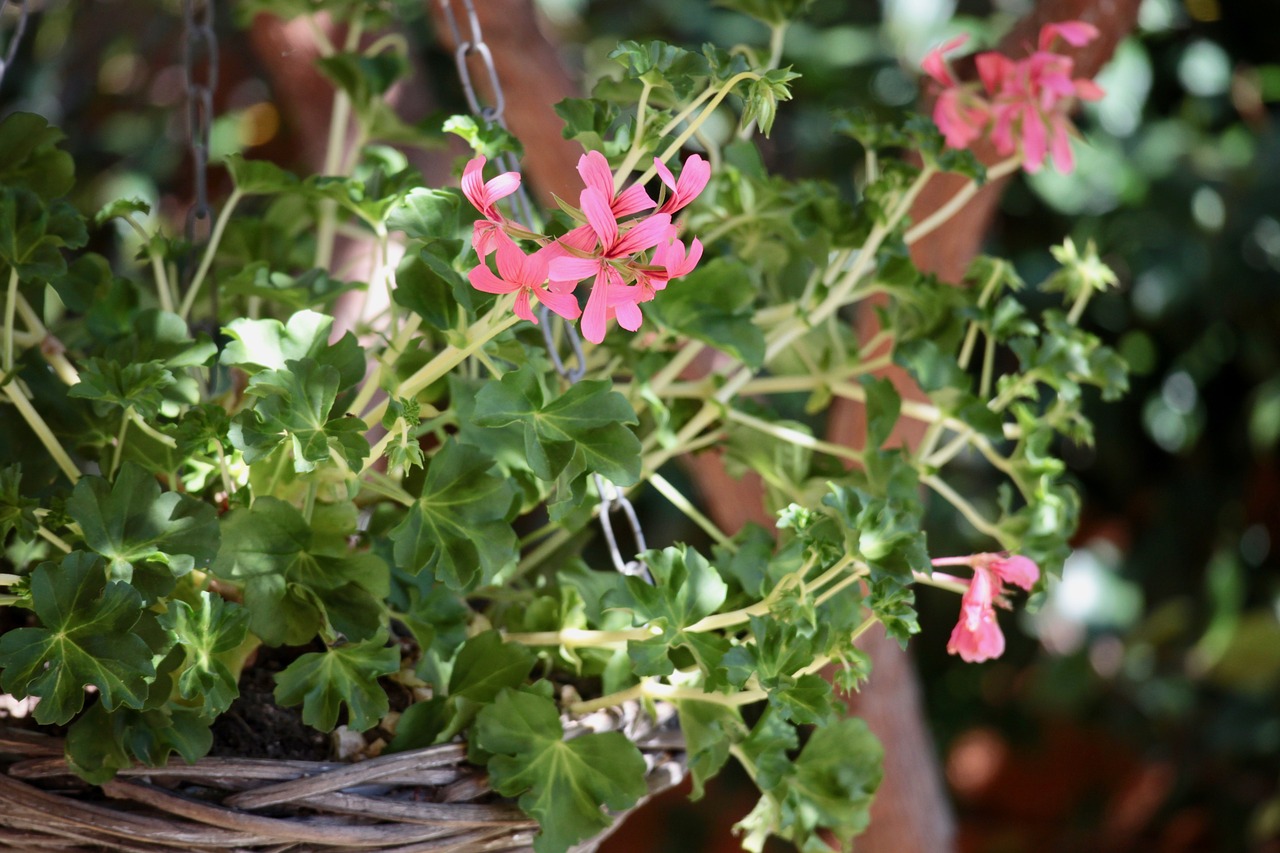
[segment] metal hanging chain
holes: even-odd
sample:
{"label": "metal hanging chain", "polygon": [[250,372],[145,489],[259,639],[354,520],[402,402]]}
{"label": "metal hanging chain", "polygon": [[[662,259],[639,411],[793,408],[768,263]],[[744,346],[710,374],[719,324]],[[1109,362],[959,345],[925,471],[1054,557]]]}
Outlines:
{"label": "metal hanging chain", "polygon": [[[437,0],[456,44],[454,57],[464,94],[471,110],[478,117],[509,131],[505,119],[505,94],[494,63],[491,49],[485,42],[473,0],[460,0],[466,24],[466,36],[453,7],[453,0]],[[624,559],[613,525],[613,512],[620,511],[626,520],[636,545],[636,555],[647,550],[645,539],[635,508],[625,494],[612,483],[597,474],[593,478],[600,498],[599,519],[611,559],[617,571],[653,582],[647,567],[638,559]],[[555,339],[551,313],[544,304],[539,310],[540,328],[556,371],[572,385],[585,375],[585,356],[578,331],[570,322],[559,321],[574,358],[574,367],[567,367]],[[478,56],[488,77],[494,101],[491,105],[481,104],[467,60],[472,55]],[[525,224],[532,222],[532,205],[522,181],[512,199],[517,217]],[[497,159],[504,171],[519,173],[519,163],[509,151]]]}
{"label": "metal hanging chain", "polygon": [[[208,164],[211,131],[214,118],[213,96],[218,80],[218,44],[214,26],[215,13],[214,0],[183,0],[183,21],[184,25],[183,58],[187,105],[187,121],[195,190],[195,201],[187,214],[185,230],[187,239],[195,253],[197,221],[211,225],[212,211],[208,197]],[[187,277],[193,273],[195,265],[188,263]]]}
{"label": "metal hanging chain", "polygon": [[[17,22],[9,41],[8,46],[0,60],[0,85],[2,85],[5,74],[14,61],[28,21],[29,12],[27,0],[18,0]],[[0,0],[0,17],[3,13],[8,0]]]}

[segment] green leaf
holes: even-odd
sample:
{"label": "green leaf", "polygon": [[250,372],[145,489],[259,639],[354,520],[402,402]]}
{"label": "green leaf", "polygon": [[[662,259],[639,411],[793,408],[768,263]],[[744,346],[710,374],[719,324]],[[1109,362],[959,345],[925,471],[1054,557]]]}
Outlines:
{"label": "green leaf", "polygon": [[394,301],[418,314],[433,328],[443,331],[452,329],[458,323],[459,307],[470,308],[469,303],[461,303],[457,297],[460,288],[470,286],[462,275],[453,268],[451,262],[461,249],[461,242],[454,240],[435,240],[418,253],[407,253],[396,270],[396,287],[392,294]]}
{"label": "green leaf", "polygon": [[901,399],[891,380],[884,378],[876,378],[868,375],[861,377],[860,381],[866,392],[866,400],[867,448],[879,448],[887,441],[898,419],[901,403]]}
{"label": "green leaf", "polygon": [[567,139],[579,142],[585,150],[599,150],[607,157],[619,156],[629,144],[630,136],[621,134],[625,138],[613,139],[613,131],[618,119],[619,111],[616,105],[600,99],[585,99],[569,98],[554,104],[554,110],[566,122],[561,134]]}
{"label": "green leaf", "polygon": [[431,240],[454,237],[458,227],[458,214],[461,204],[459,191],[454,189],[440,189],[418,188],[410,191],[398,205],[391,210],[387,220],[388,231],[403,231],[409,238]]}
{"label": "green leaf", "polygon": [[135,361],[123,364],[99,358],[89,358],[80,369],[79,383],[68,390],[68,397],[92,400],[94,414],[101,418],[115,410],[134,409],[139,415],[148,420],[156,418],[164,401],[164,392],[176,383],[174,376],[160,361]]}
{"label": "green leaf", "polygon": [[498,631],[490,630],[471,637],[462,647],[454,664],[446,701],[452,717],[435,742],[444,742],[471,725],[478,711],[492,702],[504,688],[514,689],[523,684],[534,666],[535,658],[529,650],[517,643],[505,643]]}
{"label": "green leaf", "polygon": [[0,687],[14,696],[40,696],[33,717],[42,724],[64,725],[83,708],[85,684],[97,688],[100,702],[109,710],[121,707],[141,708],[147,698],[148,680],[155,675],[151,648],[132,630],[142,614],[142,597],[125,582],[107,582],[99,557],[85,552],[71,552],[60,564],[42,563],[31,575],[32,606],[42,626],[13,629],[0,638]]}
{"label": "green leaf", "polygon": [[16,187],[0,186],[0,261],[16,269],[22,279],[53,280],[65,273],[67,266],[61,250],[82,247],[87,241],[87,232],[83,218],[73,206],[61,198],[47,203],[32,191]]}
{"label": "green leaf", "polygon": [[125,462],[113,485],[98,476],[84,476],[77,484],[67,504],[67,514],[80,526],[85,542],[90,548],[108,559],[108,575],[116,580],[132,581],[135,567],[144,562],[164,564],[177,577],[208,566],[218,552],[220,538],[216,510],[211,504],[177,492],[162,493],[157,480],[145,470],[131,462]]}
{"label": "green leaf", "polygon": [[366,367],[364,350],[350,331],[334,344],[328,344],[333,317],[305,309],[293,314],[285,325],[274,319],[237,318],[228,324],[224,331],[235,340],[227,344],[220,359],[221,365],[238,367],[251,374],[270,369],[283,370],[289,360],[311,359],[319,364],[333,366],[339,373],[337,394],[347,390],[363,379]]}
{"label": "green leaf", "polygon": [[225,164],[238,191],[244,195],[268,195],[297,190],[299,186],[298,177],[265,160],[247,160],[240,154],[233,154],[226,157]]}
{"label": "green leaf", "polygon": [[350,468],[359,470],[371,450],[363,435],[367,427],[361,419],[339,415],[330,420],[329,415],[335,404],[341,376],[336,368],[307,358],[299,361],[289,360],[281,370],[265,370],[253,376],[245,391],[246,396],[259,398],[256,403],[240,412],[233,420],[229,432],[231,443],[244,453],[245,461],[251,464],[269,455],[283,442],[289,442],[293,452],[294,470],[299,473],[313,471],[317,463],[328,461],[336,449]]}
{"label": "green leaf", "polygon": [[635,41],[623,41],[609,54],[609,58],[614,60],[626,68],[629,76],[643,81],[654,88],[672,90],[679,99],[687,97],[704,84],[709,72],[707,59],[702,55],[656,40],[642,44]]}
{"label": "green leaf", "polygon": [[782,805],[781,834],[807,851],[812,840],[817,841],[819,830],[830,831],[843,847],[847,847],[854,836],[865,830],[869,822],[871,802],[882,778],[883,748],[861,718],[849,718],[815,729],[795,763],[795,773],[788,782]]}
{"label": "green leaf", "polygon": [[94,215],[94,223],[99,226],[113,218],[129,218],[136,214],[148,215],[151,209],[149,204],[138,198],[131,199],[116,199],[109,202]]}
{"label": "green leaf", "polygon": [[745,735],[746,729],[739,710],[720,703],[689,700],[682,700],[677,703],[680,719],[680,727],[686,743],[688,765],[692,781],[691,800],[699,800],[703,796],[705,783],[719,773],[730,755],[730,747]]}
{"label": "green leaf", "polygon": [[[296,311],[331,305],[344,293],[364,289],[365,285],[359,282],[349,282],[330,277],[325,270],[314,268],[295,276],[272,270],[266,261],[255,261],[245,265],[235,274],[219,281],[220,292],[225,295],[258,297]],[[351,349],[345,336],[336,346]]]}
{"label": "green leaf", "polygon": [[377,677],[398,673],[400,666],[399,647],[386,645],[386,636],[379,635],[368,641],[328,648],[325,652],[304,654],[275,676],[277,686],[274,692],[276,701],[285,706],[302,705],[302,722],[322,731],[332,731],[337,723],[341,704],[348,708],[348,727],[355,731],[364,731],[376,725],[389,710],[389,703],[385,692],[377,682]]}
{"label": "green leaf", "polygon": [[800,17],[814,0],[716,0],[716,4],[755,18],[767,25],[774,26],[787,23]]}
{"label": "green leaf", "polygon": [[16,540],[28,543],[35,538],[39,522],[35,513],[38,502],[21,494],[20,489],[22,469],[20,463],[0,468],[0,550],[4,548],[10,532],[16,531]]}
{"label": "green leaf", "polygon": [[56,146],[66,137],[62,131],[49,125],[45,117],[31,113],[14,112],[0,119],[0,186],[28,189],[44,199],[51,199],[67,194],[74,184],[74,162],[71,155]]}
{"label": "green leaf", "polygon": [[415,574],[425,570],[455,590],[468,590],[493,579],[498,572],[514,564],[519,550],[515,534],[506,519],[516,493],[509,480],[488,473],[494,461],[477,449],[449,439],[430,461],[420,496],[401,523],[390,532],[396,563],[400,568]]}
{"label": "green leaf", "polygon": [[725,600],[729,588],[713,566],[698,552],[681,545],[658,551],[649,551],[642,556],[654,579],[653,586],[634,576],[625,578],[629,601],[612,600],[615,606],[629,606],[635,615],[635,624],[661,628],[662,634],[650,640],[629,642],[628,647],[638,675],[668,675],[675,669],[668,651],[676,647],[686,647],[707,675],[707,684],[712,689],[723,680],[722,660],[729,646],[727,639],[713,632],[694,632],[683,630],[719,609]]}
{"label": "green leaf", "polygon": [[547,401],[538,374],[530,364],[505,374],[499,383],[487,383],[477,396],[472,422],[484,427],[500,427],[519,422],[524,427],[526,459],[536,476],[553,481],[575,458],[574,477],[584,472],[600,473],[618,485],[630,485],[638,480],[641,451],[638,439],[623,425],[638,423],[634,410],[623,396],[611,390],[611,382],[587,379],[574,385],[558,397]]}
{"label": "green leaf", "polygon": [[444,132],[454,134],[465,140],[474,152],[492,161],[506,153],[510,153],[518,159],[523,158],[523,147],[517,138],[503,127],[495,122],[482,122],[469,115],[452,115],[444,122],[442,128]]}
{"label": "green leaf", "polygon": [[800,76],[788,69],[772,69],[750,83],[745,100],[741,121],[745,125],[754,120],[767,138],[770,134],[776,115],[778,102],[792,99],[789,83]]}
{"label": "green leaf", "polygon": [[765,345],[763,333],[752,321],[756,290],[752,273],[742,262],[725,258],[716,258],[702,264],[688,276],[674,282],[650,304],[648,310],[663,325],[730,353],[752,367],[759,367],[764,359]]}
{"label": "green leaf", "polygon": [[120,770],[133,766],[136,759],[154,767],[164,766],[171,752],[176,752],[191,764],[209,753],[213,740],[209,719],[194,711],[176,708],[143,710],[123,709],[108,712],[101,703],[96,703],[71,725],[67,732],[66,749],[68,763],[75,773],[92,784],[101,784],[111,779]]}
{"label": "green leaf", "polygon": [[383,600],[389,592],[389,570],[381,558],[369,553],[350,553],[345,538],[355,531],[356,512],[353,504],[316,505],[312,528],[294,506],[269,496],[258,497],[250,508],[232,510],[223,520],[222,546],[212,567],[215,576],[245,584],[245,605],[249,610],[251,631],[270,645],[306,643],[322,630],[331,636],[343,635],[351,639],[367,639],[377,631],[383,620]]}
{"label": "green leaf", "polygon": [[479,746],[493,755],[488,764],[491,785],[503,796],[519,797],[519,807],[539,821],[541,831],[534,841],[535,853],[565,853],[573,845],[608,827],[612,820],[602,809],[622,810],[629,808],[646,793],[644,760],[637,748],[621,732],[591,733],[566,741],[555,703],[535,694],[505,689],[478,714],[474,735]]}
{"label": "green leaf", "polygon": [[813,662],[825,644],[822,640],[826,633],[814,636],[794,621],[785,622],[777,618],[751,617],[751,629],[756,643],[736,646],[723,657],[730,683],[741,688],[749,678],[755,677],[768,694],[769,703],[783,719],[799,724],[823,724],[830,719],[834,711],[831,701],[831,685],[815,674],[798,674]]}
{"label": "green leaf", "polygon": [[170,599],[167,612],[160,616],[160,624],[173,634],[179,647],[185,651],[185,666],[178,680],[178,695],[187,700],[199,700],[201,713],[210,719],[224,712],[238,696],[237,678],[218,656],[237,649],[246,637],[249,613],[244,608],[207,591],[200,591],[197,609],[179,599]]}

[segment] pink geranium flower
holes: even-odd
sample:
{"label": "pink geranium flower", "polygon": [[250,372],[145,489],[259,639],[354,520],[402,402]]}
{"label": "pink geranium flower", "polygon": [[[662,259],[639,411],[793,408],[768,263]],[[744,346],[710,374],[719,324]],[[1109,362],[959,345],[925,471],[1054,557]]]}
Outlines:
{"label": "pink geranium flower", "polygon": [[935,565],[965,564],[973,566],[974,574],[967,590],[962,597],[960,617],[950,637],[947,648],[949,653],[958,655],[967,662],[980,662],[1001,656],[1005,647],[1005,641],[996,617],[995,601],[1003,592],[1003,583],[1010,583],[1029,591],[1038,580],[1040,572],[1034,561],[1020,555],[978,554],[967,558],[946,558],[934,561]]}
{"label": "pink geranium flower", "polygon": [[499,275],[495,275],[483,262],[469,272],[469,279],[473,287],[484,292],[498,294],[518,292],[513,312],[521,318],[537,324],[538,320],[531,310],[530,298],[534,297],[552,311],[570,321],[577,319],[580,314],[578,302],[571,292],[558,292],[547,287],[549,256],[545,249],[527,255],[503,234],[497,242],[496,258]]}
{"label": "pink geranium flower", "polygon": [[672,191],[671,196],[665,200],[658,212],[673,214],[689,204],[703,191],[709,180],[711,169],[710,164],[695,153],[685,161],[678,182],[673,176],[671,172],[660,159],[654,157],[654,167],[663,183]]}
{"label": "pink geranium flower", "polygon": [[642,325],[643,319],[640,305],[653,299],[658,291],[663,290],[671,280],[684,276],[693,271],[702,255],[703,247],[695,237],[686,253],[683,243],[671,237],[656,247],[649,265],[636,271],[636,282],[633,286],[614,282],[608,288],[608,302],[607,319],[616,319],[621,327],[630,331],[636,331]]}
{"label": "pink geranium flower", "polygon": [[473,228],[473,246],[482,260],[498,245],[503,225],[507,222],[496,206],[497,201],[516,192],[522,177],[516,172],[503,173],[485,183],[483,179],[483,169],[487,159],[482,156],[478,156],[467,163],[462,177],[461,186],[464,195],[480,213],[483,218],[475,222]]}
{"label": "pink geranium flower", "polygon": [[[557,281],[580,281],[592,277],[593,284],[582,319],[582,336],[595,344],[603,340],[608,320],[609,292],[611,288],[625,285],[626,281],[619,267],[629,268],[634,261],[633,256],[656,246],[667,235],[671,225],[671,216],[665,213],[656,213],[634,224],[625,232],[620,230],[616,216],[610,209],[608,196],[591,186],[581,192],[580,204],[598,244],[592,257],[581,257],[562,248],[550,264],[550,277]],[[580,228],[571,233],[580,236]]]}
{"label": "pink geranium flower", "polygon": [[922,62],[923,71],[943,87],[934,107],[934,119],[950,147],[966,148],[987,132],[998,153],[1006,157],[1020,151],[1026,171],[1036,173],[1050,156],[1060,172],[1069,172],[1075,167],[1070,142],[1073,128],[1066,114],[1075,100],[1098,100],[1104,92],[1090,80],[1073,78],[1074,59],[1050,50],[1059,39],[1078,48],[1098,36],[1097,28],[1080,20],[1047,24],[1040,32],[1037,50],[1027,57],[1016,61],[992,51],[974,57],[982,86],[961,83],[946,64],[945,54],[966,42],[963,35],[930,52]]}

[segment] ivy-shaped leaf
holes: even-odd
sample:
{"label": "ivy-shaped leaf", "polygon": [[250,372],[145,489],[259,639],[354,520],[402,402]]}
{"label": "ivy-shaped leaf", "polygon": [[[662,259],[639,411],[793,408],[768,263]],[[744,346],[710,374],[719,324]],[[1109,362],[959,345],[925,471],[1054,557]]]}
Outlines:
{"label": "ivy-shaped leaf", "polygon": [[641,455],[640,442],[625,425],[638,423],[634,409],[622,395],[612,391],[609,381],[585,380],[577,383],[559,396],[548,400],[536,371],[529,364],[504,375],[500,382],[487,384],[477,396],[472,422],[485,427],[500,427],[517,422],[523,424],[527,462],[535,474],[545,480],[554,480],[574,461],[574,472],[598,473],[619,485],[630,485],[638,480]]}
{"label": "ivy-shaped leaf", "polygon": [[248,626],[248,610],[207,591],[201,591],[196,608],[179,599],[170,599],[166,612],[159,617],[161,625],[172,633],[179,647],[185,650],[185,666],[177,682],[178,694],[185,700],[199,700],[201,713],[210,719],[224,712],[239,694],[237,679],[218,656],[234,650],[244,641]]}
{"label": "ivy-shaped leaf", "polygon": [[252,378],[245,392],[246,396],[259,398],[256,403],[240,412],[233,420],[229,433],[232,444],[243,453],[246,461],[251,464],[269,455],[282,443],[288,441],[292,449],[294,470],[299,473],[312,472],[318,463],[328,461],[336,450],[351,468],[359,470],[371,450],[364,436],[367,426],[359,418],[342,416],[330,418],[340,384],[340,373],[335,367],[307,358],[300,360],[287,360],[283,369],[262,371]]}
{"label": "ivy-shaped leaf", "polygon": [[333,366],[339,373],[338,394],[360,382],[366,372],[365,355],[354,335],[348,332],[334,344],[328,344],[333,321],[332,317],[310,310],[303,310],[292,315],[284,325],[276,319],[261,319],[237,318],[228,324],[224,331],[234,339],[224,349],[220,359],[221,365],[238,367],[251,374],[268,369],[282,370],[290,360],[312,359],[320,364]]}
{"label": "ivy-shaped leaf", "polygon": [[304,654],[275,676],[277,686],[274,692],[276,701],[285,706],[302,705],[302,722],[327,733],[336,726],[341,705],[347,705],[349,728],[355,731],[365,731],[377,724],[390,708],[386,693],[377,682],[377,677],[395,674],[400,668],[399,647],[386,645],[385,636],[379,635],[368,641],[328,648],[325,652]]}
{"label": "ivy-shaped leaf", "polygon": [[380,557],[367,553],[350,553],[345,538],[355,530],[356,514],[353,504],[316,505],[311,526],[297,509],[285,502],[265,495],[255,500],[251,508],[232,510],[223,520],[222,546],[211,569],[218,577],[245,584],[245,604],[250,614],[250,630],[268,644],[303,644],[322,631],[331,638],[367,639],[378,631],[384,617],[382,601],[389,592],[389,569]]}
{"label": "ivy-shaped leaf", "polygon": [[164,766],[171,752],[177,752],[187,763],[193,763],[206,755],[212,746],[211,719],[196,710],[169,707],[141,710],[125,708],[109,711],[98,702],[72,723],[67,732],[66,749],[68,763],[75,773],[92,784],[101,784],[113,778],[118,771],[133,766],[137,759],[153,767]]}
{"label": "ivy-shaped leaf", "polygon": [[99,557],[79,551],[67,555],[60,564],[43,563],[31,574],[31,604],[42,626],[13,629],[0,638],[0,687],[14,696],[40,696],[33,715],[39,723],[64,725],[84,707],[85,684],[97,688],[101,702],[109,711],[119,707],[141,708],[147,698],[148,680],[155,675],[151,648],[132,630],[143,612],[141,595],[127,584],[116,580],[108,583]]}
{"label": "ivy-shaped leaf", "polygon": [[38,520],[35,514],[38,502],[21,494],[21,464],[15,464],[0,469],[0,549],[3,549],[10,532],[16,531],[16,538],[20,541],[30,542],[36,535]]}
{"label": "ivy-shaped leaf", "polygon": [[455,590],[469,590],[492,579],[498,572],[515,562],[519,550],[516,536],[506,519],[516,494],[509,480],[488,473],[493,460],[475,448],[449,440],[430,461],[420,496],[401,523],[390,532],[396,563],[401,568],[414,574],[426,570]]}
{"label": "ivy-shaped leaf", "polygon": [[216,509],[210,504],[176,492],[162,492],[156,478],[135,463],[125,462],[113,484],[98,476],[86,476],[79,480],[66,506],[68,515],[80,526],[85,542],[90,548],[108,559],[108,573],[110,577],[126,581],[134,580],[134,570],[145,562],[166,565],[174,578],[198,568],[207,567],[217,553],[220,541]]}
{"label": "ivy-shaped leaf", "polygon": [[717,258],[702,264],[686,277],[671,284],[648,309],[663,325],[730,353],[752,367],[759,367],[764,359],[765,345],[763,333],[752,321],[756,293],[750,270],[740,261]]}
{"label": "ivy-shaped leaf", "polygon": [[566,741],[556,706],[551,700],[532,693],[503,689],[492,704],[478,712],[474,734],[478,746],[492,755],[488,765],[491,785],[503,796],[519,797],[519,807],[539,821],[541,831],[534,841],[535,853],[565,853],[572,845],[596,834],[612,822],[603,809],[625,810],[646,793],[644,760],[637,748],[621,732],[591,733]]}
{"label": "ivy-shaped leaf", "polygon": [[124,363],[98,358],[89,358],[80,369],[80,382],[69,389],[68,397],[91,400],[94,414],[103,417],[115,410],[133,409],[146,420],[157,416],[164,401],[164,391],[175,384],[175,378],[161,361],[135,361]]}

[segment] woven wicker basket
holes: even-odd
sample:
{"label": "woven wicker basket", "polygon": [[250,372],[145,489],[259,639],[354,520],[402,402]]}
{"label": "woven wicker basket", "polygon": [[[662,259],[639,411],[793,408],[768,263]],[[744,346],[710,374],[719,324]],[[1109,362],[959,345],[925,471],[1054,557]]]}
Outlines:
{"label": "woven wicker basket", "polygon": [[[465,762],[465,745],[450,744],[378,757],[356,763],[214,758],[187,765],[177,758],[164,768],[135,767],[100,787],[86,784],[68,770],[59,739],[26,731],[0,730],[0,849],[31,851],[164,851],[168,853],[203,851],[246,851],[280,853],[310,851],[396,851],[400,853],[479,853],[528,850],[538,827],[512,803],[492,793],[483,772]],[[649,797],[680,783],[684,773],[682,738],[671,726],[673,714],[665,711],[656,723],[635,706],[566,723],[569,737],[589,731],[620,730],[638,744],[647,761]],[[593,851],[603,836],[575,847],[574,853]],[[624,816],[616,814],[612,832]]]}

